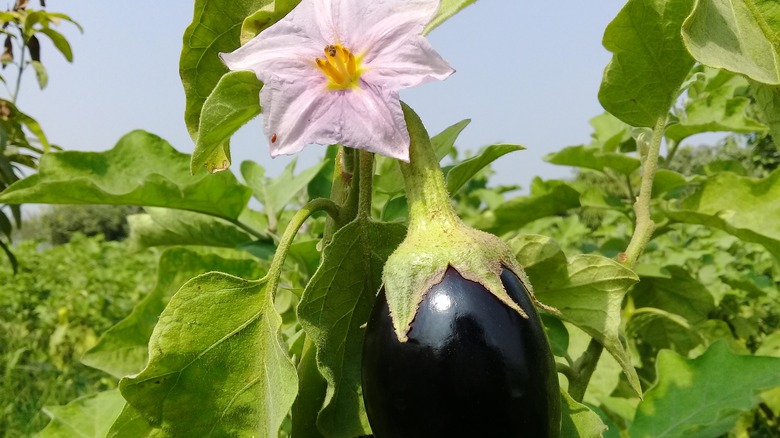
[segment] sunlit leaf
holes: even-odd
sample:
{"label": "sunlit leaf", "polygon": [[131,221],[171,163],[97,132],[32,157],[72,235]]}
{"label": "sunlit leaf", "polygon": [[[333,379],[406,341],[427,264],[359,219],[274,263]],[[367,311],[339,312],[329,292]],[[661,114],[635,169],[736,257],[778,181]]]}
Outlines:
{"label": "sunlit leaf", "polygon": [[141,412],[152,426],[161,429],[166,436],[252,436],[275,437],[296,396],[297,390],[297,373],[280,338],[281,316],[273,309],[272,294],[265,279],[251,281],[215,272],[202,275],[186,283],[173,297],[162,313],[151,337],[149,347],[149,363],[140,374],[122,379],[119,384],[122,394],[132,406]]}
{"label": "sunlit leaf", "polygon": [[603,45],[614,55],[605,71],[599,94],[599,100],[604,108],[619,119],[633,126],[642,127],[652,127],[660,117],[665,117],[678,95],[682,84],[695,62],[684,46],[680,34],[680,26],[693,7],[694,0],[630,0],[607,27],[603,39]]}
{"label": "sunlit leaf", "polygon": [[216,270],[247,278],[258,278],[265,272],[249,254],[237,251],[173,248],[164,251],[159,260],[156,286],[133,310],[131,314],[104,333],[96,345],[87,352],[82,359],[82,363],[106,372],[118,378],[140,372],[147,363],[149,339],[161,313],[175,292],[186,282],[197,275]]}
{"label": "sunlit leaf", "polygon": [[480,153],[453,166],[446,174],[446,181],[448,192],[453,195],[456,192],[471,179],[474,175],[497,159],[509,153],[516,151],[526,149],[522,146],[509,144],[495,144],[487,147]]}
{"label": "sunlit leaf", "polygon": [[686,46],[697,61],[710,67],[721,68],[745,75],[759,82],[776,85],[780,85],[780,67],[776,61],[780,56],[780,11],[775,0],[698,0],[694,9],[683,25],[682,35]]}
{"label": "sunlit leaf", "polygon": [[133,131],[122,138],[113,149],[105,152],[84,152],[68,151],[45,155],[41,159],[38,173],[16,183],[0,194],[0,202],[9,203],[88,204],[107,204],[157,206],[195,211],[230,219],[236,219],[245,207],[251,194],[249,189],[239,184],[232,174],[225,172],[215,175],[202,174],[194,177],[189,173],[189,156],[175,151],[167,142],[156,136],[143,131]]}
{"label": "sunlit leaf", "polygon": [[780,384],[780,359],[771,357],[741,356],[731,352],[725,342],[715,342],[703,355],[690,360],[669,350],[663,350],[658,354],[657,367],[658,381],[646,393],[638,408],[628,436],[640,438],[695,437],[708,437],[721,436],[731,430],[742,413],[753,408],[760,400],[757,393]]}
{"label": "sunlit leaf", "polygon": [[497,234],[501,234],[511,231],[518,230],[524,225],[540,218],[564,213],[570,209],[580,206],[580,193],[565,182],[556,180],[543,181],[537,177],[532,183],[532,190],[530,195],[513,198],[504,203],[491,212],[487,218],[476,224],[476,227]]}
{"label": "sunlit leaf", "polygon": [[77,398],[64,406],[46,406],[43,411],[51,418],[51,422],[37,436],[43,438],[55,438],[86,437],[105,438],[112,424],[125,406],[125,401],[117,389]]}
{"label": "sunlit leaf", "polygon": [[610,259],[594,255],[576,255],[567,259],[556,243],[548,237],[524,234],[512,239],[509,243],[516,255],[519,263],[525,268],[536,296],[541,302],[554,307],[560,311],[564,319],[575,325],[603,344],[620,364],[634,390],[641,395],[639,379],[628,355],[620,341],[621,310],[623,299],[629,288],[639,280],[638,276],[630,270]]}
{"label": "sunlit leaf", "polygon": [[561,437],[570,438],[591,438],[600,437],[607,428],[598,415],[586,406],[577,402],[566,392],[562,390],[561,395],[561,411],[562,415],[561,430]]}
{"label": "sunlit leaf", "polygon": [[361,377],[361,363],[364,328],[381,284],[382,269],[386,259],[404,238],[406,228],[397,224],[376,223],[362,219],[358,219],[339,230],[325,249],[322,263],[305,290],[298,308],[298,315],[305,330],[317,346],[317,361],[321,372],[328,382],[324,405],[318,417],[317,426],[327,437],[352,437],[370,432],[363,404],[360,385]]}
{"label": "sunlit leaf", "polygon": [[152,207],[145,207],[146,214],[129,215],[127,219],[130,229],[129,240],[133,249],[138,249],[156,246],[181,245],[193,245],[234,248],[240,245],[255,240],[252,236],[237,226],[224,220],[203,214],[185,211]]}
{"label": "sunlit leaf", "polygon": [[438,12],[424,30],[422,34],[426,34],[455,14],[457,13],[467,6],[475,2],[477,0],[442,0],[440,4]]}
{"label": "sunlit leaf", "polygon": [[259,95],[262,84],[256,77],[254,73],[249,71],[238,71],[225,74],[219,81],[212,92],[203,103],[198,131],[190,166],[193,174],[205,166],[210,173],[227,169],[230,165],[229,148],[228,144],[231,136],[242,126],[260,113]]}
{"label": "sunlit leaf", "polygon": [[776,170],[764,179],[749,178],[726,172],[713,175],[692,195],[682,201],[678,208],[669,209],[664,212],[671,218],[681,222],[705,225],[723,230],[745,241],[758,243],[766,247],[776,258],[780,260],[780,223],[777,219],[780,215],[780,170]]}
{"label": "sunlit leaf", "polygon": [[603,152],[595,148],[583,146],[569,146],[546,156],[544,160],[554,164],[586,168],[603,172],[608,168],[624,175],[629,175],[640,167],[640,163],[639,159],[624,154],[608,152]]}

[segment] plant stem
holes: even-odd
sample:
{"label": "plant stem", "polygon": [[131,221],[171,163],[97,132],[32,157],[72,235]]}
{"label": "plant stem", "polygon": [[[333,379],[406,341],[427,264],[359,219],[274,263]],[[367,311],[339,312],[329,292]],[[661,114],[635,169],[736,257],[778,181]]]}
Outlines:
{"label": "plant stem", "polygon": [[359,150],[359,165],[360,169],[359,174],[359,201],[358,216],[362,217],[367,219],[371,217],[372,205],[373,178],[374,174],[374,157],[373,153],[363,150]]}
{"label": "plant stem", "polygon": [[268,282],[268,286],[270,293],[275,294],[278,284],[286,256],[299,229],[309,216],[315,212],[323,210],[331,214],[338,214],[339,206],[329,199],[322,198],[318,198],[310,201],[297,212],[291,219],[280,241],[267,274]]}
{"label": "plant stem", "polygon": [[573,367],[573,374],[577,377],[569,381],[568,391],[571,397],[576,401],[581,402],[583,399],[588,385],[603,350],[602,344],[592,338],[587,348],[580,358],[576,361]]}
{"label": "plant stem", "polygon": [[20,39],[21,43],[20,54],[20,60],[18,66],[18,76],[17,74],[15,89],[12,95],[12,99],[11,100],[14,105],[16,104],[18,95],[20,90],[21,79],[25,68],[26,43],[24,39],[24,35],[20,28]]}
{"label": "plant stem", "polygon": [[431,218],[435,217],[439,224],[448,221],[454,225],[461,222],[451,205],[449,195],[439,163],[429,139],[427,132],[414,129],[415,126],[423,126],[418,117],[407,105],[401,104],[407,119],[415,118],[418,123],[408,123],[411,138],[409,163],[398,161],[404,178],[405,188],[409,210],[409,229],[416,228],[424,228]]}
{"label": "plant stem", "polygon": [[667,140],[667,149],[669,149],[669,152],[666,157],[665,162],[665,167],[667,167],[668,168],[671,162],[675,156],[677,151],[678,151],[679,143],[673,140]]}
{"label": "plant stem", "polygon": [[626,250],[621,256],[619,260],[622,264],[630,268],[636,264],[639,257],[652,236],[655,229],[655,224],[651,218],[650,207],[654,177],[657,169],[659,153],[666,122],[666,116],[658,118],[654,127],[652,136],[646,156],[642,157],[642,177],[639,195],[634,205],[634,209],[636,217],[636,226],[630,242]]}
{"label": "plant stem", "polygon": [[[642,252],[652,236],[656,225],[651,218],[650,207],[654,177],[658,166],[659,153],[666,123],[666,116],[657,119],[646,155],[642,156],[642,176],[639,194],[634,204],[634,209],[636,217],[636,226],[630,242],[625,252],[619,256],[618,261],[629,268],[633,268]],[[574,365],[576,378],[569,381],[569,393],[575,401],[581,402],[596,366],[603,351],[603,345],[595,339],[591,339],[586,350]]]}

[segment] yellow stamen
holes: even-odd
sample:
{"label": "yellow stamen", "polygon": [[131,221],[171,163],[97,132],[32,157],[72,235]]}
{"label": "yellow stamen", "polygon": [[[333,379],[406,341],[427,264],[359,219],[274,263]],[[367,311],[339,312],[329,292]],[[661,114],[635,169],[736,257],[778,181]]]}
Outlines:
{"label": "yellow stamen", "polygon": [[328,88],[341,90],[339,89],[355,88],[359,86],[359,79],[363,70],[360,67],[360,58],[356,58],[349,49],[344,47],[339,44],[329,45],[324,48],[325,59],[316,58],[316,66],[323,72],[328,80]]}

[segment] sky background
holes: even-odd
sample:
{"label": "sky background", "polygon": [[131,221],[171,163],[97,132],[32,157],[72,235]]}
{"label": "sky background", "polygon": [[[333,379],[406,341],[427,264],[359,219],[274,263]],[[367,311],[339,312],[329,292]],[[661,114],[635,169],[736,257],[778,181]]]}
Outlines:
{"label": "sky background", "polygon": [[[457,71],[449,79],[402,91],[400,97],[419,113],[431,136],[466,117],[473,120],[456,142],[459,152],[472,151],[493,143],[521,143],[528,149],[502,157],[495,164],[494,184],[517,184],[526,189],[535,175],[552,178],[572,176],[571,169],[545,163],[542,157],[565,146],[588,143],[592,130],[587,121],[604,111],[596,99],[601,77],[610,55],[601,44],[602,32],[624,4],[622,0],[536,2],[508,0],[478,0],[428,35],[433,46]],[[192,20],[193,2],[184,0],[152,0],[81,2],[48,0],[46,10],[67,13],[84,27],[83,35],[70,23],[62,23],[58,29],[68,37],[74,51],[74,62],[70,64],[46,41],[42,41],[42,60],[50,75],[48,88],[39,90],[32,71],[26,73],[17,103],[20,109],[39,120],[50,141],[69,150],[100,151],[112,148],[119,138],[133,129],[145,129],[169,141],[179,151],[190,153],[194,146],[183,121],[185,98],[178,71],[183,32]],[[242,160],[255,160],[275,176],[292,159],[286,156],[271,160],[259,117],[238,131],[231,144],[234,170]],[[322,157],[324,148],[312,145],[302,152],[298,169],[311,165]]]}

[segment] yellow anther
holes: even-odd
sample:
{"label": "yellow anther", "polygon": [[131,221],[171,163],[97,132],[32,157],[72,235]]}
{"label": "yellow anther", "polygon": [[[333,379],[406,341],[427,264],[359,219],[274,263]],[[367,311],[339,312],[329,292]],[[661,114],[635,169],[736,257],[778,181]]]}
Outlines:
{"label": "yellow anther", "polygon": [[359,61],[350,50],[338,44],[329,45],[324,48],[325,59],[316,58],[316,66],[324,73],[328,80],[328,87],[332,89],[344,89],[358,87],[360,75],[362,71],[359,67]]}

